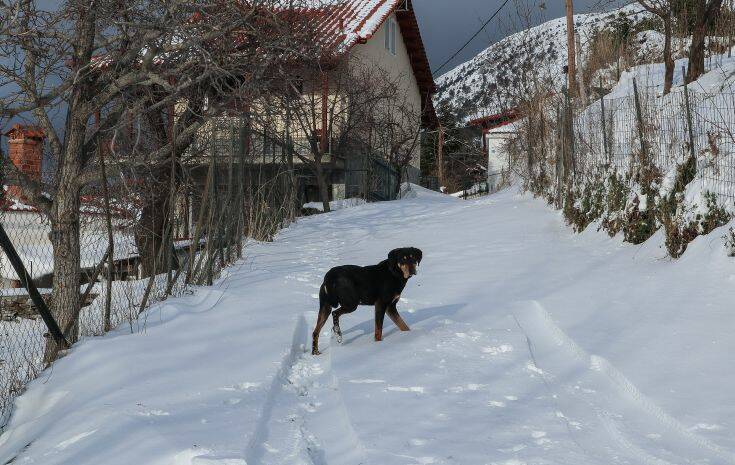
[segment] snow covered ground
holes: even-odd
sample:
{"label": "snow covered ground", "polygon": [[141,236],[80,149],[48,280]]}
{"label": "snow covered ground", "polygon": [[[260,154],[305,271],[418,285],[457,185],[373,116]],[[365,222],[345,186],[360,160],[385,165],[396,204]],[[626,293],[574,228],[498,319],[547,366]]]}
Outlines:
{"label": "snow covered ground", "polygon": [[[666,260],[660,233],[641,247],[589,230],[577,236],[542,202],[509,190],[480,200],[464,201],[415,188],[407,200],[359,206],[303,219],[278,235],[274,242],[250,247],[247,260],[229,270],[214,287],[199,289],[194,295],[166,301],[146,313],[142,332],[119,331],[83,342],[28,387],[0,441],[0,464],[171,464],[175,465],[340,464],[500,464],[504,465],[735,464],[735,376],[733,372],[735,312],[735,263],[723,249],[723,229],[695,240],[680,261]],[[307,354],[322,274],[335,264],[376,264],[391,248],[408,245],[423,249],[424,261],[405,291],[398,308],[413,331],[404,334],[388,323],[383,343],[372,342],[373,310],[364,306],[341,320],[345,343],[338,345],[325,329],[319,358]]]}

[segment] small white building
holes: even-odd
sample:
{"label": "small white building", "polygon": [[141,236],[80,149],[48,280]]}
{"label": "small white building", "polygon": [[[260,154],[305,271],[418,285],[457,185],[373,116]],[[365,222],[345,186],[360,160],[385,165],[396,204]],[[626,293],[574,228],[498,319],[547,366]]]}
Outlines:
{"label": "small white building", "polygon": [[474,119],[469,122],[470,125],[477,126],[482,129],[482,145],[488,156],[488,189],[490,193],[497,191],[503,184],[507,180],[510,173],[510,155],[507,151],[507,141],[517,134],[516,123],[520,117],[516,110],[511,110],[495,114]]}

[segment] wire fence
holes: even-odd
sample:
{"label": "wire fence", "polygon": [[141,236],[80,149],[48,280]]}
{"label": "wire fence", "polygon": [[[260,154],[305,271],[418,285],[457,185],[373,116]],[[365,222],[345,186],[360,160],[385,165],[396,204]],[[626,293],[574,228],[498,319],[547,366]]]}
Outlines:
{"label": "wire fence", "polygon": [[[71,342],[103,334],[114,328],[135,332],[144,330],[146,322],[138,316],[153,303],[189,292],[192,286],[213,284],[222,269],[243,257],[246,240],[267,241],[302,213],[302,205],[320,198],[312,166],[297,155],[298,146],[286,134],[255,129],[245,117],[226,115],[209,121],[184,152],[157,163],[128,169],[81,193],[79,232],[79,311],[63,322],[57,312],[73,305],[66,302],[54,302],[55,257],[52,226],[47,213],[28,201],[10,176],[3,179],[3,194],[0,200],[0,225],[9,239],[0,251],[0,430],[8,423],[14,399],[56,357],[57,345],[45,315],[49,315]],[[396,199],[401,174],[377,154],[365,152],[344,159],[331,155],[323,164],[335,197],[361,197],[368,201]],[[106,150],[99,154],[99,165],[111,167],[120,155]],[[10,247],[25,268],[20,277],[5,247]],[[40,294],[40,304],[33,299],[33,288]],[[411,173],[403,173],[404,179],[412,179]]]}
{"label": "wire fence", "polygon": [[679,89],[665,96],[645,91],[638,93],[638,105],[635,94],[612,98],[605,97],[575,117],[574,124],[573,152],[578,171],[584,175],[611,168],[622,174],[629,173],[644,160],[652,164],[663,176],[684,163],[691,155],[696,161],[696,177],[702,184],[703,188],[717,195],[720,199],[730,201],[735,200],[735,93],[728,92],[708,93]]}
{"label": "wire fence", "polygon": [[[144,329],[145,320],[137,318],[151,303],[185,293],[194,285],[211,284],[223,268],[242,257],[245,237],[266,241],[298,215],[299,175],[286,150],[279,150],[276,159],[266,160],[270,154],[246,132],[241,120],[223,118],[209,126],[189,149],[188,157],[171,157],[171,163],[130,172],[81,194],[79,294],[82,301],[72,334],[74,340],[102,334],[115,327],[134,332]],[[0,252],[0,430],[8,422],[14,398],[48,365],[51,340],[39,308],[31,298],[5,252]],[[51,225],[45,213],[27,202],[11,180],[5,179],[0,222],[25,267],[27,276],[50,308],[54,278],[54,250],[50,237]]]}
{"label": "wire fence", "polygon": [[604,97],[578,111],[573,108],[569,98],[564,95],[545,96],[529,103],[523,112],[527,117],[515,123],[513,137],[509,138],[503,151],[507,159],[503,171],[519,174],[531,189],[552,199],[561,208],[570,188],[588,186],[611,174],[615,174],[631,185],[641,181],[634,178],[644,165],[652,174],[657,188],[671,189],[680,167],[689,159],[693,159],[695,168],[694,178],[700,191],[713,193],[721,205],[732,205],[735,200],[735,93],[730,89],[720,89],[710,92],[679,87],[664,96],[651,89],[638,89],[635,84],[629,94]]}

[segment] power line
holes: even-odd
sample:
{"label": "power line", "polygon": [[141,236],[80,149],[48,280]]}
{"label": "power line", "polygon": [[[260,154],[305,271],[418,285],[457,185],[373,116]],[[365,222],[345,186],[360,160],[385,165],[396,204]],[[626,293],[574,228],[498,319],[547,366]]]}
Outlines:
{"label": "power line", "polygon": [[449,63],[455,58],[477,37],[497,15],[502,9],[510,0],[505,0],[492,15],[468,41],[455,53],[440,66],[431,73],[435,75]]}

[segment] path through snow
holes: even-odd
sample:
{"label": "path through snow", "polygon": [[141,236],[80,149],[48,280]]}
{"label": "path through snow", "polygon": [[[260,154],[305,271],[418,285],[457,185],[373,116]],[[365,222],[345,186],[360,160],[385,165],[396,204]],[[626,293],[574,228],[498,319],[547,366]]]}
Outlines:
{"label": "path through snow", "polygon": [[[22,395],[7,433],[0,437],[0,464],[126,464],[221,465],[586,464],[735,464],[733,340],[735,263],[725,255],[718,233],[696,240],[681,261],[668,262],[655,239],[639,248],[591,231],[574,236],[555,213],[540,202],[508,192],[469,203],[419,190],[414,199],[366,205],[304,219],[281,233],[275,242],[251,246],[248,260],[229,270],[218,284],[185,298],[172,299],[147,313],[146,332],[130,335],[123,330],[82,343]],[[381,260],[391,248],[410,245],[424,249],[419,275],[410,281],[398,307],[412,331],[404,334],[388,323],[383,343],[372,342],[372,309],[365,307],[343,318],[344,344],[335,343],[328,324],[321,339],[322,357],[308,355],[321,277],[328,268],[343,263],[369,264]]]}

